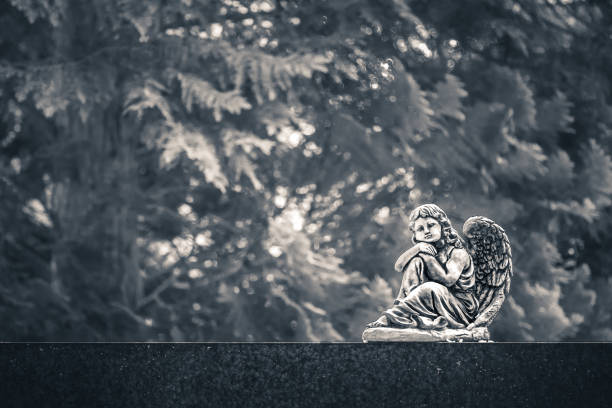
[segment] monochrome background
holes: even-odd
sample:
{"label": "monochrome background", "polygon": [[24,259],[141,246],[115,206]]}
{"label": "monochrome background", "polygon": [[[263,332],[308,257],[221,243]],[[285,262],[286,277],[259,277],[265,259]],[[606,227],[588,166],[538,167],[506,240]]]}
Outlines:
{"label": "monochrome background", "polygon": [[612,75],[612,3],[603,1],[559,0],[483,1],[366,0],[274,1],[11,0],[0,5],[0,341],[360,341],[363,328],[394,300],[401,276],[392,269],[396,258],[412,244],[406,216],[418,204],[435,202],[446,211],[458,231],[470,215],[485,215],[504,227],[511,241],[515,268],[511,292],[490,330],[496,341],[612,341],[612,217]]}

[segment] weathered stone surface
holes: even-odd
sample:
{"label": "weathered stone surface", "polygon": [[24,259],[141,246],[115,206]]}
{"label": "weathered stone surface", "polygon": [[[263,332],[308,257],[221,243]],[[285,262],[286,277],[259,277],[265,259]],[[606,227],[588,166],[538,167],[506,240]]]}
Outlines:
{"label": "weathered stone surface", "polygon": [[362,336],[363,342],[467,342],[490,341],[489,330],[485,327],[476,328],[472,330],[460,329],[451,329],[425,330],[414,328],[399,328],[379,327],[377,328],[369,328],[364,331]]}

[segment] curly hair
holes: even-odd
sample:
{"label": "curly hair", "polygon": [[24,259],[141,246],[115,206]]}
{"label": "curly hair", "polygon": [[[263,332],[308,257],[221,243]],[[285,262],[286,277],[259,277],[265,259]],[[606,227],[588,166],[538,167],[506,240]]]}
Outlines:
{"label": "curly hair", "polygon": [[[435,246],[439,248],[449,245],[453,245],[457,248],[463,248],[464,246],[462,241],[456,230],[452,226],[449,219],[446,214],[441,208],[434,204],[424,204],[414,209],[409,216],[409,228],[414,233],[414,225],[417,219],[422,218],[431,217],[435,219],[439,222],[442,231],[440,240],[436,242]],[[415,238],[413,234],[412,242],[416,244]]]}

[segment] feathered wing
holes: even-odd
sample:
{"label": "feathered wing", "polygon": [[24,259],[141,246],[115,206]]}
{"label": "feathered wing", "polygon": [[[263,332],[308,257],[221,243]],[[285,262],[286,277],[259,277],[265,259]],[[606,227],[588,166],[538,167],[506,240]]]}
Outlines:
{"label": "feathered wing", "polygon": [[509,292],[511,279],[513,272],[512,268],[511,251],[509,240],[503,228],[488,218],[477,216],[468,219],[463,226],[463,230],[474,265],[476,277],[476,296],[479,301],[479,310],[476,319],[470,326],[474,327],[485,326],[491,322],[499,310],[506,296]]}

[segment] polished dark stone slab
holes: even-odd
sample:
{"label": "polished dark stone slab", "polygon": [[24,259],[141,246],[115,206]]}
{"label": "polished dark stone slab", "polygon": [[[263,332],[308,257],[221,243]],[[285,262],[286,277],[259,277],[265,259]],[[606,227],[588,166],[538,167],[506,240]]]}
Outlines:
{"label": "polished dark stone slab", "polygon": [[511,407],[534,406],[610,406],[612,398],[612,344],[400,343],[336,344],[56,344],[0,344],[0,400],[5,407],[141,407],[217,407],[276,406],[299,407],[329,406],[422,407],[431,406],[466,407],[480,406]]}

